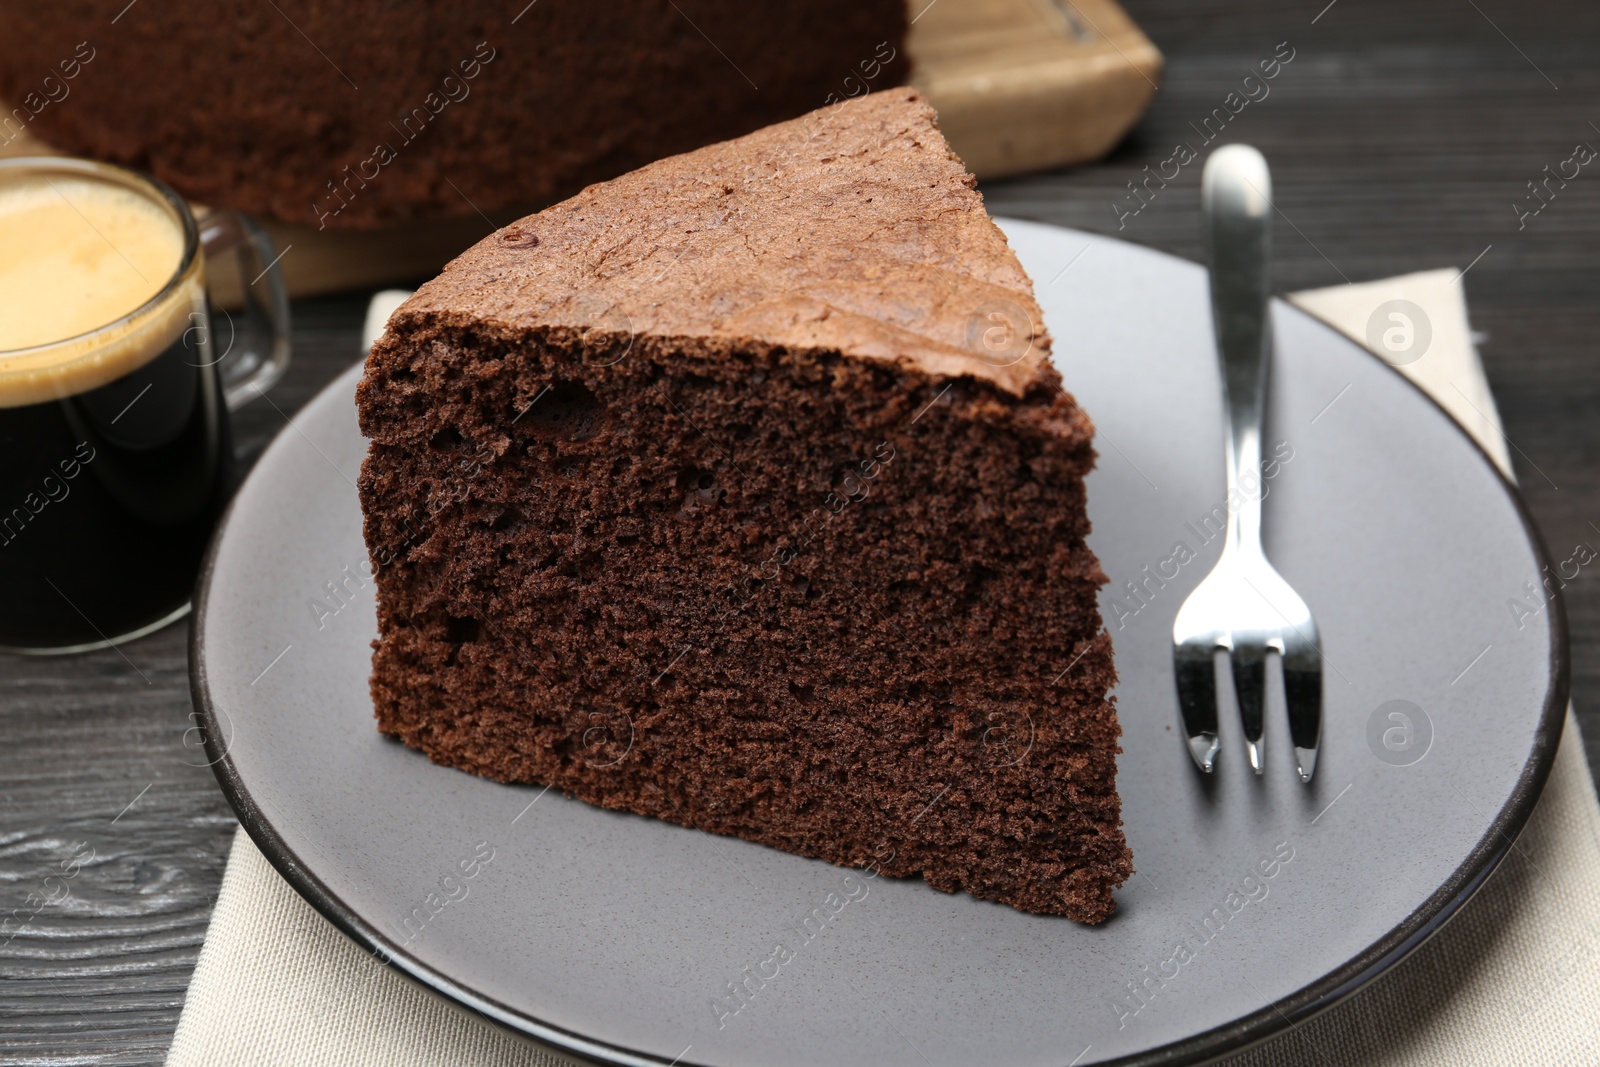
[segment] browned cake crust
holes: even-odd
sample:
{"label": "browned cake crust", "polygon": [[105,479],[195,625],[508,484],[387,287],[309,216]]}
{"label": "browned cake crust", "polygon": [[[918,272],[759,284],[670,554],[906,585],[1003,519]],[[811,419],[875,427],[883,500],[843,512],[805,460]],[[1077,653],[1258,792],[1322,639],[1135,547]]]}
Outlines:
{"label": "browned cake crust", "polygon": [[444,0],[397,4],[144,0],[121,13],[89,0],[0,4],[0,98],[6,108],[0,142],[25,128],[62,150],[142,167],[194,200],[304,225],[360,229],[408,219],[538,206],[671,153],[681,152],[809,111],[836,97],[899,84],[905,76],[905,0],[807,0],[803,3],[742,0],[545,0],[537,4]]}
{"label": "browned cake crust", "polygon": [[849,865],[864,865],[1033,910],[1096,923],[1112,911],[1112,890],[1131,873],[1114,780],[1119,728],[1107,693],[1116,676],[1095,597],[1105,578],[1088,547],[1083,477],[1093,463],[1091,422],[1061,388],[1029,283],[919,96],[896,89],[644,168],[500,231],[461,257],[399,310],[370,357],[358,394],[362,430],[372,441],[359,485],[380,596],[372,689],[380,728],[441,762],[506,781],[549,783],[586,800]]}

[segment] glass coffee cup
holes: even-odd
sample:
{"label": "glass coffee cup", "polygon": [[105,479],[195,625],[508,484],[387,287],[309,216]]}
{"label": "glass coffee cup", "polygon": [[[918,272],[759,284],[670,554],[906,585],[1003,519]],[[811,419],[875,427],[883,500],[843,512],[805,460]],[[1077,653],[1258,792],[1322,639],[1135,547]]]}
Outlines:
{"label": "glass coffee cup", "polygon": [[[186,614],[201,559],[236,478],[228,411],[268,389],[288,362],[288,302],[270,239],[247,218],[227,211],[198,221],[182,199],[156,180],[119,167],[72,159],[24,158],[0,161],[0,651],[31,653],[71,652],[105,647],[152,631]],[[206,294],[207,258],[215,265],[233,257],[240,282],[240,308],[212,310]]]}

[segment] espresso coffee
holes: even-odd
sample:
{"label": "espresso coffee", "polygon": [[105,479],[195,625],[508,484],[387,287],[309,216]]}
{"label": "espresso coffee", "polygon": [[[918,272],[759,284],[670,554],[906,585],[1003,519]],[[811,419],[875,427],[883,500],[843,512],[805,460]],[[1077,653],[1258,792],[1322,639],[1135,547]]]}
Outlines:
{"label": "espresso coffee", "polygon": [[189,600],[201,557],[233,481],[232,449],[217,357],[213,357],[197,229],[185,208],[153,183],[36,169],[0,170],[0,648],[59,651],[114,641],[180,614]]}

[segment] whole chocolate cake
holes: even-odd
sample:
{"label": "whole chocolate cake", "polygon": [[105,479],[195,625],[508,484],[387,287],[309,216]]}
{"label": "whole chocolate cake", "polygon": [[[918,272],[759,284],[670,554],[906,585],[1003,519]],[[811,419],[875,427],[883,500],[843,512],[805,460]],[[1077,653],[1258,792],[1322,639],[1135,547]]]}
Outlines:
{"label": "whole chocolate cake", "polygon": [[402,306],[373,350],[357,395],[362,429],[371,442],[359,485],[380,602],[371,687],[380,728],[440,762],[505,781],[547,783],[590,802],[770,845],[1092,923],[1112,912],[1112,892],[1132,871],[1114,782],[1119,729],[1108,691],[1116,677],[1095,594],[1106,580],[1088,546],[1083,477],[1093,464],[1091,422],[1062,388],[1030,284],[919,95],[895,88],[648,166],[502,229],[467,252]]}
{"label": "whole chocolate cake", "polygon": [[801,114],[837,98],[904,81],[905,0],[639,0],[511,2],[428,0],[375,7],[354,2],[228,0],[199,4],[152,0],[111,6],[89,0],[52,0],[48,3],[0,2],[0,145],[28,130],[60,150],[142,167],[194,200],[320,228],[368,228],[399,220],[539,206],[645,163]]}

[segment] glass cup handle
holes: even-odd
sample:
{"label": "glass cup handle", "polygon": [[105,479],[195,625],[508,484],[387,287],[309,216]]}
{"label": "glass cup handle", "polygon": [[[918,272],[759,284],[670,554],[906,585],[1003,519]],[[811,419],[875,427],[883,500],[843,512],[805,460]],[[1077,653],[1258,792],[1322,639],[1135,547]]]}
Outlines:
{"label": "glass cup handle", "polygon": [[[281,378],[290,360],[290,325],[288,296],[271,237],[249,217],[231,211],[215,211],[200,221],[200,235],[210,274],[215,275],[219,260],[228,255],[234,256],[238,279],[237,310],[211,303],[212,337],[224,352],[217,357],[227,406],[232,411],[265,392]],[[219,311],[228,325],[217,322]]]}

